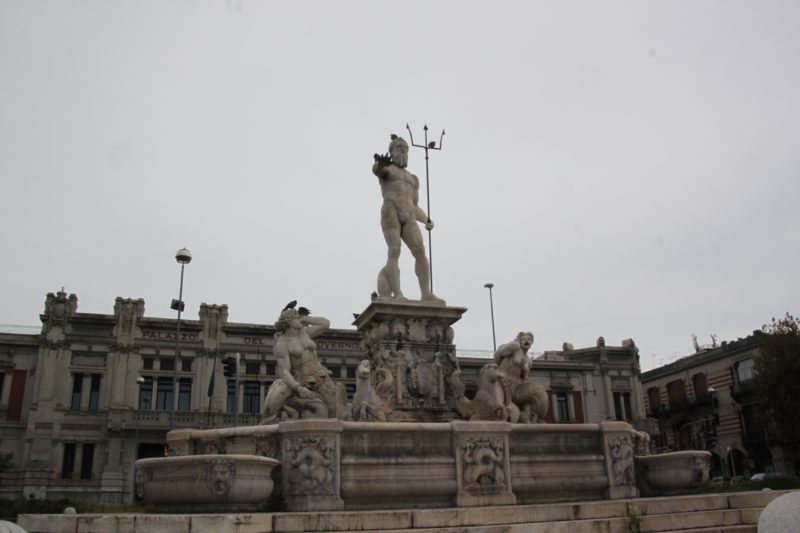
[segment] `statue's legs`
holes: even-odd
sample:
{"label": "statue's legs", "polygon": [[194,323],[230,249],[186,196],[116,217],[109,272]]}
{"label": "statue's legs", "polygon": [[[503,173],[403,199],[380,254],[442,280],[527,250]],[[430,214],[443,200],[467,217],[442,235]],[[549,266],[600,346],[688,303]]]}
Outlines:
{"label": "statue's legs", "polygon": [[282,410],[284,406],[293,393],[288,387],[283,380],[279,379],[272,384],[268,390],[261,413],[262,417],[261,424],[267,424],[274,423],[278,421]]}
{"label": "statue's legs", "polygon": [[384,223],[383,233],[387,246],[387,263],[379,273],[378,282],[378,291],[381,296],[393,296],[397,298],[404,298],[400,286],[400,279],[399,258],[402,244],[399,227],[394,227]]}
{"label": "statue's legs", "polygon": [[430,286],[430,273],[429,264],[426,256],[423,237],[420,229],[416,222],[411,224],[406,224],[402,226],[402,239],[408,247],[415,259],[415,273],[419,282],[421,294],[421,300],[429,300],[442,301],[432,293]]}

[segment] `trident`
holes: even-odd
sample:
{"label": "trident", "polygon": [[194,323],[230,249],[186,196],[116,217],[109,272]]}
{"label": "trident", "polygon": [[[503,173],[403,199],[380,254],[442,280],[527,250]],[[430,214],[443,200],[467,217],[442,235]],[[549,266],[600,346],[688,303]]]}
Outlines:
{"label": "trident", "polygon": [[[440,139],[438,148],[435,141],[428,142],[428,126],[424,125],[424,132],[425,142],[421,145],[415,144],[413,140],[413,134],[408,124],[405,124],[409,134],[412,147],[423,148],[425,152],[426,186],[427,206],[427,212],[428,222],[430,222],[430,196],[429,173],[429,150],[441,150],[443,137],[445,133],[443,128]],[[429,256],[430,282],[430,289],[433,293],[433,273],[432,260],[433,256],[432,249],[432,245],[431,230],[428,230],[429,244],[428,248]]]}

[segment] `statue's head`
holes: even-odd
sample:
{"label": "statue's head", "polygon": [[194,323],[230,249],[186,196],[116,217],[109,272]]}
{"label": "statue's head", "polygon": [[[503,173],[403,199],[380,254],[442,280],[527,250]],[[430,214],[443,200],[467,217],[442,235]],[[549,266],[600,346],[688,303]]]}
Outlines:
{"label": "statue's head", "polygon": [[277,331],[281,333],[286,331],[289,327],[292,321],[299,318],[299,313],[296,309],[292,308],[288,308],[283,310],[279,316],[279,318],[274,324]]}
{"label": "statue's head", "polygon": [[391,141],[389,145],[389,153],[393,162],[398,166],[402,168],[406,167],[408,163],[408,153],[409,147],[406,141],[402,138],[392,133],[391,137]]}
{"label": "statue's head", "polygon": [[534,340],[534,336],[532,332],[519,332],[516,337],[516,339],[519,343],[521,348],[526,352],[532,347]]}

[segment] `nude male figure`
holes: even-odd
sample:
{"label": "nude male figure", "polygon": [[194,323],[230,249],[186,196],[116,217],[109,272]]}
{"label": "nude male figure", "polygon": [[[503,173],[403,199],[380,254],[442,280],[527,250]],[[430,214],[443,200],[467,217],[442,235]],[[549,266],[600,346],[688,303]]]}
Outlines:
{"label": "nude male figure", "polygon": [[418,205],[419,181],[415,175],[406,170],[408,159],[408,145],[405,140],[392,134],[388,154],[383,156],[376,154],[372,171],[379,178],[383,199],[381,211],[381,226],[388,249],[387,262],[378,275],[378,296],[405,299],[400,287],[399,257],[401,250],[401,243],[405,243],[415,258],[415,272],[419,282],[421,293],[421,300],[443,302],[430,291],[430,275],[429,264],[426,257],[423,236],[417,223],[423,223],[428,231],[433,230],[433,223]]}

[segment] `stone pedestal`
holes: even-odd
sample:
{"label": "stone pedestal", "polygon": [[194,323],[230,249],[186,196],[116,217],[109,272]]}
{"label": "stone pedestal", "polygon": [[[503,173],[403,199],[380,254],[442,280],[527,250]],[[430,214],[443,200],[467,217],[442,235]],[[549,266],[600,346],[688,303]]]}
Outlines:
{"label": "stone pedestal", "polygon": [[603,440],[603,452],[608,480],[608,487],[605,492],[605,499],[634,498],[640,496],[637,487],[634,457],[635,445],[630,425],[624,422],[600,422],[600,428]]}
{"label": "stone pedestal", "polygon": [[342,422],[334,419],[320,419],[316,420],[300,420],[279,426],[282,454],[282,487],[285,506],[290,511],[317,511],[340,510],[344,508],[344,502],[341,497],[341,471],[340,467]]}
{"label": "stone pedestal", "polygon": [[358,330],[364,334],[364,349],[370,359],[372,372],[372,383],[376,383],[380,374],[384,382],[389,381],[387,375],[391,374],[391,394],[388,399],[387,421],[443,422],[454,419],[454,400],[464,395],[455,351],[453,325],[466,312],[466,308],[448,306],[433,302],[377,298],[358,316],[354,323]]}
{"label": "stone pedestal", "polygon": [[510,471],[510,460],[508,436],[511,430],[511,425],[504,422],[453,422],[452,426],[457,486],[457,492],[454,503],[457,507],[497,505],[513,505],[517,503],[516,497],[512,492]]}

